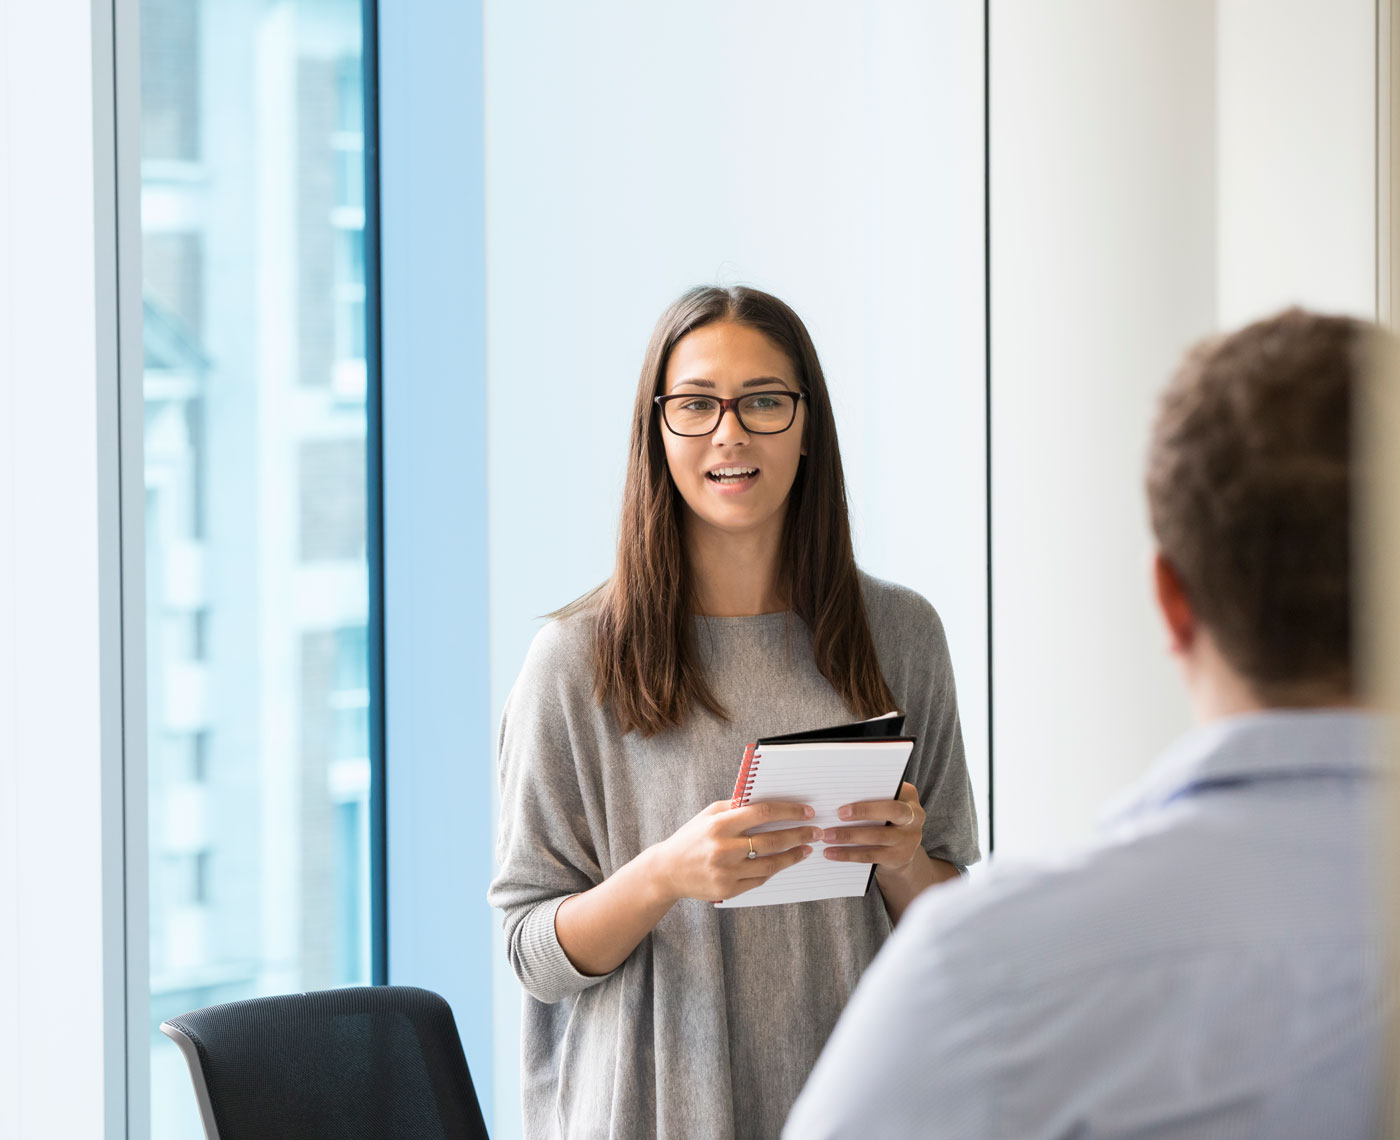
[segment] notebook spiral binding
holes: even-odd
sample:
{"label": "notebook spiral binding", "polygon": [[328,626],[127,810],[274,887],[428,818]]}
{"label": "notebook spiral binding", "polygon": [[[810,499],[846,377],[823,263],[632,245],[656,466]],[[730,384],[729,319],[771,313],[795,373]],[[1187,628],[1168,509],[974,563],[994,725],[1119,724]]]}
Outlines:
{"label": "notebook spiral binding", "polygon": [[747,805],[752,792],[761,758],[761,754],[755,754],[748,768],[748,775],[743,788],[741,799],[741,805]]}
{"label": "notebook spiral binding", "polygon": [[745,806],[752,791],[758,765],[762,757],[756,752],[757,744],[750,744],[746,747],[743,760],[730,803],[731,809]]}

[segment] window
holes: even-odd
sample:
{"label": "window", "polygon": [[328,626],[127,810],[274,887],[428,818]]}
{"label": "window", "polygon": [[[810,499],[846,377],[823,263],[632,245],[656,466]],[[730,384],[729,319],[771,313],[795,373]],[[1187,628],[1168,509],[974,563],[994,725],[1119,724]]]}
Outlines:
{"label": "window", "polygon": [[156,1027],[166,1017],[198,1006],[262,994],[370,982],[370,788],[365,364],[366,316],[362,7],[358,0],[141,0],[144,346],[152,1136],[157,1140],[195,1140],[202,1136],[184,1061]]}

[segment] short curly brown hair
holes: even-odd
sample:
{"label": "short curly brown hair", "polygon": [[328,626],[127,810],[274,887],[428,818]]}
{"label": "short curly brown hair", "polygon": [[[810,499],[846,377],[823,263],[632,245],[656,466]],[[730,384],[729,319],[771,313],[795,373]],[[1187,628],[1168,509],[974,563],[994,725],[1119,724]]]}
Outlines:
{"label": "short curly brown hair", "polygon": [[1322,686],[1348,694],[1354,691],[1352,577],[1352,411],[1371,325],[1351,318],[1319,315],[1294,308],[1194,347],[1162,395],[1149,452],[1147,490],[1152,525],[1162,554],[1177,572],[1194,609],[1231,665],[1263,700],[1305,686]]}

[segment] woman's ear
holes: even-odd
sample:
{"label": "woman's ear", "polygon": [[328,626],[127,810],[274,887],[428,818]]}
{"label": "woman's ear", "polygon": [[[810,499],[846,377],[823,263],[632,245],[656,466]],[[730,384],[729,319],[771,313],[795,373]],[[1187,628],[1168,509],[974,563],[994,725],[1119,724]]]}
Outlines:
{"label": "woman's ear", "polygon": [[1191,650],[1199,631],[1199,623],[1179,573],[1162,552],[1158,550],[1153,559],[1153,576],[1156,601],[1169,637],[1169,649],[1176,656]]}

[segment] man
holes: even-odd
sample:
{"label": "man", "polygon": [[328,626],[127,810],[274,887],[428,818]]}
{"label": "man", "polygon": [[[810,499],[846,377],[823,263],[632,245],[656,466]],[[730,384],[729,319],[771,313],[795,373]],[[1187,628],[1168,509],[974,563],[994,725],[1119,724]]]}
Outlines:
{"label": "man", "polygon": [[1158,551],[1154,567],[1157,602],[1199,726],[1164,755],[1090,846],[1032,869],[991,868],[982,878],[927,893],[914,904],[857,991],[789,1119],[785,1138],[823,1138],[1360,1137],[1374,1134],[1384,1010],[1380,921],[1373,893],[1372,812],[1379,803],[1374,720],[1356,707],[1351,604],[1351,407],[1371,329],[1360,322],[1291,310],[1193,350],[1163,396],[1150,451],[1147,491]]}

